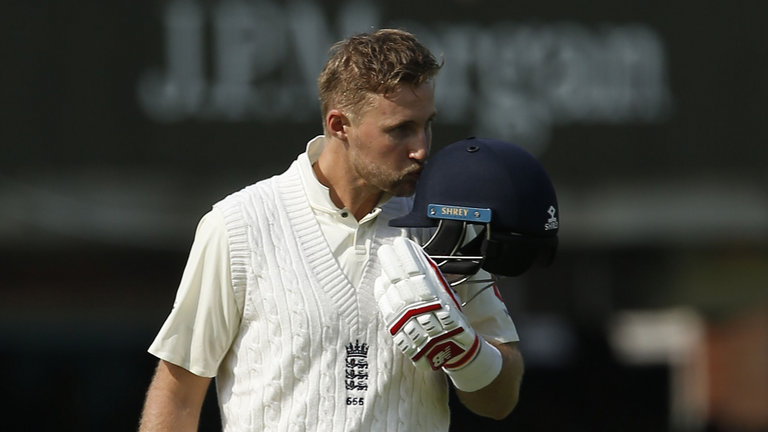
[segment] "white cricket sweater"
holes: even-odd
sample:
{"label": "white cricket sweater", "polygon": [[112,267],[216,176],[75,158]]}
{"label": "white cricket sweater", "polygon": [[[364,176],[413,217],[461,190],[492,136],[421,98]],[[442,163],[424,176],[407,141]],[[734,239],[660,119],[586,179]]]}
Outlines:
{"label": "white cricket sweater", "polygon": [[[216,379],[224,431],[447,431],[449,422],[447,383],[443,373],[417,370],[397,349],[380,318],[373,292],[374,281],[380,272],[377,254],[372,253],[358,287],[352,286],[330,251],[305,195],[296,161],[285,173],[248,187],[226,198],[215,206],[224,214],[228,234],[232,280],[236,296],[243,301],[243,315],[238,334],[220,367]],[[408,199],[394,198],[384,205],[376,221],[373,250],[397,236],[406,235],[406,231],[388,226],[389,220],[408,211]]]}

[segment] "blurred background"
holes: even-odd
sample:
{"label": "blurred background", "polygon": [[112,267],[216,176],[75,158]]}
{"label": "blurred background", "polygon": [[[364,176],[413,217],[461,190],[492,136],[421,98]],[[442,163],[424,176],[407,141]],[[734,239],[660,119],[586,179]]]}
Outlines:
{"label": "blurred background", "polygon": [[[410,29],[446,61],[437,83],[438,111],[433,150],[471,134],[515,141],[539,157],[553,179],[561,205],[560,252],[554,266],[502,281],[503,295],[518,326],[527,367],[521,403],[504,423],[484,422],[455,406],[453,430],[591,431],[768,432],[768,132],[765,105],[768,93],[767,3],[761,0],[728,2],[640,1],[295,1],[175,0],[127,1],[61,0],[36,2],[4,2],[0,18],[2,33],[0,160],[0,377],[4,391],[2,430],[135,431],[155,359],[145,351],[170,310],[198,219],[218,200],[248,184],[283,171],[321,127],[314,83],[331,43],[358,31],[384,26]],[[219,430],[215,394],[209,394],[200,430]]]}

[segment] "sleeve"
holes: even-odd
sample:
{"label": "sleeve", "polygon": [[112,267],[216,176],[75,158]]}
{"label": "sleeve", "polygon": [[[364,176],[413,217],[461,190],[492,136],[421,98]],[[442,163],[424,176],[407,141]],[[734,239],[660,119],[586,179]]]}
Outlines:
{"label": "sleeve", "polygon": [[475,330],[487,340],[499,343],[515,342],[519,340],[515,325],[509,313],[496,284],[491,275],[484,270],[480,270],[477,274],[455,288],[463,302],[462,311],[469,320]]}
{"label": "sleeve", "polygon": [[229,348],[238,330],[242,315],[232,287],[227,233],[223,215],[218,209],[214,208],[202,218],[196,230],[195,237],[172,309],[148,351],[159,358],[182,367],[199,376],[208,377],[215,377],[219,365]]}

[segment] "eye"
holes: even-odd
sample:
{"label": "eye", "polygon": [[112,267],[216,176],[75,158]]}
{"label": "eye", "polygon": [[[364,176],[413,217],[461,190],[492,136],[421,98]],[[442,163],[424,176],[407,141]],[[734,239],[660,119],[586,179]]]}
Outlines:
{"label": "eye", "polygon": [[407,137],[412,132],[413,128],[412,124],[408,123],[397,125],[389,129],[388,133],[397,138]]}
{"label": "eye", "polygon": [[435,118],[429,118],[423,125],[419,122],[411,121],[407,121],[393,126],[386,130],[394,139],[407,139],[413,136],[420,135],[422,132],[429,136],[431,135],[432,125]]}

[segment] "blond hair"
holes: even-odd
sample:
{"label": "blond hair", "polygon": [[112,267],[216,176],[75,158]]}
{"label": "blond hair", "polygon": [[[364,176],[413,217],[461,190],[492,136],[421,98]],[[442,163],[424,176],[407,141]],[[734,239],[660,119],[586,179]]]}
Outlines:
{"label": "blond hair", "polygon": [[318,87],[321,110],[324,119],[329,110],[339,108],[349,116],[359,115],[364,111],[368,102],[373,95],[386,95],[402,84],[417,86],[432,79],[442,66],[427,48],[417,40],[415,36],[406,31],[393,29],[384,29],[371,33],[358,34],[335,44],[330,48],[330,56],[318,78]]}

